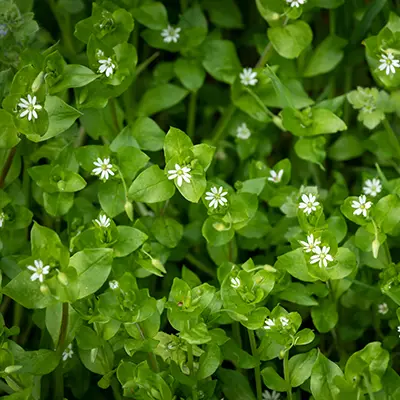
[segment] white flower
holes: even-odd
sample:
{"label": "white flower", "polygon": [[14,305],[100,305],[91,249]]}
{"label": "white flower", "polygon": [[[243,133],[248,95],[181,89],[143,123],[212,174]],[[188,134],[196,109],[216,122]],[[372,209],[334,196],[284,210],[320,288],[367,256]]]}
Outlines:
{"label": "white flower", "polygon": [[119,288],[119,284],[118,281],[114,280],[112,281],[110,281],[109,284],[110,289],[114,290],[118,288]]}
{"label": "white flower", "polygon": [[285,317],[281,317],[279,318],[281,323],[283,327],[286,327],[289,323],[289,319]]}
{"label": "white flower", "polygon": [[383,315],[387,314],[387,313],[389,310],[388,305],[386,303],[382,303],[378,305],[378,312]]}
{"label": "white flower", "polygon": [[281,181],[284,171],[283,169],[282,169],[277,172],[273,170],[270,170],[270,177],[268,177],[268,180],[275,183],[279,183]]}
{"label": "white flower", "polygon": [[98,60],[98,62],[100,65],[98,69],[99,74],[100,73],[104,73],[106,76],[107,77],[111,76],[114,72],[114,70],[116,67],[116,65],[115,65],[110,57],[106,58],[108,59],[102,59]]}
{"label": "white flower", "polygon": [[239,76],[242,84],[245,86],[255,86],[258,81],[257,76],[257,72],[255,72],[251,69],[253,68],[244,68],[242,72],[241,72]]}
{"label": "white flower", "polygon": [[327,267],[328,262],[332,262],[333,261],[333,257],[329,254],[330,248],[331,247],[324,246],[323,245],[322,250],[318,245],[313,251],[315,254],[311,256],[310,261],[311,265],[318,262],[320,267],[322,268],[322,266]]}
{"label": "white flower", "polygon": [[[400,326],[397,326],[397,330],[399,334],[400,332]],[[400,335],[399,336],[400,338]]]}
{"label": "white flower", "polygon": [[36,110],[41,110],[42,108],[41,104],[36,104],[36,99],[37,101],[36,95],[32,97],[29,93],[26,98],[28,99],[20,98],[20,103],[17,104],[20,108],[22,112],[20,113],[20,117],[22,118],[26,116],[28,116],[28,121],[31,121],[33,117],[33,119],[37,119],[38,117]]}
{"label": "white flower", "polygon": [[95,223],[100,227],[108,228],[110,226],[111,222],[110,218],[109,218],[105,215],[103,214],[99,216],[99,218],[94,220]]}
{"label": "white flower", "polygon": [[279,400],[280,398],[280,394],[277,392],[273,391],[269,392],[270,391],[266,390],[262,393],[262,399],[265,400]]}
{"label": "white flower", "polygon": [[380,180],[376,178],[371,179],[367,179],[365,182],[365,186],[363,188],[363,192],[367,195],[371,195],[372,197],[376,197],[378,193],[380,193],[382,189],[382,186]]}
{"label": "white flower", "polygon": [[297,7],[297,8],[301,6],[299,5],[304,5],[306,2],[306,0],[286,0],[287,3],[290,4],[291,7]]}
{"label": "white flower", "polygon": [[321,240],[317,238],[314,239],[314,238],[313,234],[311,234],[307,236],[307,242],[303,241],[299,241],[301,242],[299,243],[303,245],[303,250],[307,253],[308,253],[314,250],[315,247],[321,244]]}
{"label": "white flower", "polygon": [[386,70],[386,75],[395,74],[396,70],[395,68],[400,68],[400,64],[399,60],[395,59],[394,58],[393,54],[389,52],[387,55],[383,53],[382,52],[381,59],[378,61],[382,64],[379,65],[379,70],[381,71]]}
{"label": "white flower", "polygon": [[206,192],[206,196],[205,199],[211,202],[209,204],[210,209],[212,207],[217,208],[219,204],[220,205],[223,206],[227,203],[227,199],[224,197],[226,196],[228,192],[223,192],[223,188],[221,185],[218,190],[215,186],[211,188],[211,192]]}
{"label": "white flower", "polygon": [[166,29],[162,30],[161,35],[163,37],[163,41],[166,43],[170,43],[172,42],[177,43],[180,37],[180,34],[181,28],[177,27],[178,28],[173,28],[172,26],[168,25],[168,26]]}
{"label": "white flower", "polygon": [[30,270],[34,272],[31,276],[31,281],[35,281],[35,280],[39,279],[40,282],[43,282],[44,278],[45,277],[43,276],[48,274],[50,270],[50,266],[48,265],[44,266],[44,264],[42,260],[38,259],[39,260],[34,260],[34,266],[30,265],[26,267]]}
{"label": "white flower", "polygon": [[230,281],[231,281],[231,287],[235,289],[237,289],[241,286],[241,282],[239,278],[237,277],[233,278],[233,276]]}
{"label": "white flower", "polygon": [[273,320],[269,318],[268,317],[265,321],[264,325],[264,329],[269,330],[276,325],[274,321],[275,320]]}
{"label": "white flower", "polygon": [[101,158],[97,158],[97,160],[92,163],[98,168],[95,168],[91,171],[96,175],[100,175],[100,179],[108,180],[109,176],[110,175],[114,176],[115,175],[113,171],[112,170],[113,165],[111,164],[110,163],[110,158],[105,158],[102,160]]}
{"label": "white flower", "polygon": [[72,358],[74,351],[72,349],[72,344],[69,344],[65,350],[64,351],[62,355],[62,360],[65,361],[69,358]]}
{"label": "white flower", "polygon": [[365,195],[361,195],[360,197],[359,195],[358,201],[353,201],[352,204],[352,208],[355,208],[355,211],[352,213],[355,215],[361,215],[361,214],[365,217],[367,217],[367,210],[372,206],[372,202],[368,201],[367,203],[366,198],[366,196]]}
{"label": "white flower", "polygon": [[248,128],[246,123],[243,123],[237,127],[237,136],[239,139],[246,140],[251,136],[251,132]]}
{"label": "white flower", "polygon": [[0,228],[2,228],[4,224],[5,220],[5,214],[4,212],[0,212]]}
{"label": "white flower", "polygon": [[299,209],[303,209],[304,213],[308,214],[310,216],[311,212],[316,211],[316,207],[320,204],[317,200],[316,202],[316,196],[312,195],[314,194],[308,194],[310,195],[303,194],[301,198],[304,201],[299,203]]}
{"label": "white flower", "polygon": [[96,54],[97,57],[99,58],[104,56],[104,52],[100,49],[97,49]]}
{"label": "white flower", "polygon": [[168,171],[168,180],[172,180],[177,178],[177,184],[180,188],[182,185],[183,181],[190,183],[191,175],[188,173],[192,170],[188,167],[180,167],[180,165],[176,164],[175,165],[175,169],[171,170]]}

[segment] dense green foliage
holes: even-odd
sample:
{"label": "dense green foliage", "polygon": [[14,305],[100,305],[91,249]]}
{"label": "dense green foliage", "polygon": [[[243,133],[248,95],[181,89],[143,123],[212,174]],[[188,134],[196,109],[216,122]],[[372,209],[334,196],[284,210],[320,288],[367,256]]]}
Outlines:
{"label": "dense green foliage", "polygon": [[400,400],[400,137],[400,2],[396,0],[113,0],[0,0],[0,268],[1,272],[0,341],[0,393],[8,400],[70,399],[209,400]]}

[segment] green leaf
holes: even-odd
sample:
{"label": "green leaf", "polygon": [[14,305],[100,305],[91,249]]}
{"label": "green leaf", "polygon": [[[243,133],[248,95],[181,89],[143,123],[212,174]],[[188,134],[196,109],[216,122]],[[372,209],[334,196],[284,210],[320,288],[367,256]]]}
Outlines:
{"label": "green leaf", "polygon": [[316,348],[309,351],[310,352],[295,355],[289,359],[289,373],[290,385],[293,387],[297,387],[303,384],[311,375],[313,367],[317,359],[318,354]]}
{"label": "green leaf", "polygon": [[150,116],[159,112],[167,109],[179,103],[187,96],[188,92],[187,90],[175,85],[171,84],[165,84],[152,88],[148,89],[144,94],[141,99],[137,107],[136,114],[139,116]]}
{"label": "green leaf", "polygon": [[203,50],[204,58],[202,62],[206,71],[217,80],[230,84],[234,82],[241,70],[241,65],[233,42],[225,40],[211,40],[204,43]]}
{"label": "green leaf", "polygon": [[6,111],[0,108],[0,148],[7,149],[11,148],[17,145],[20,141],[17,129],[14,124],[12,115]]}
{"label": "green leaf", "polygon": [[328,332],[333,329],[336,325],[338,321],[338,314],[335,303],[333,303],[330,299],[325,298],[320,300],[320,305],[316,306],[311,309],[311,314],[313,322],[315,326],[319,332],[324,333]]}
{"label": "green leaf", "polygon": [[171,127],[165,137],[164,144],[164,152],[166,163],[167,163],[173,158],[179,158],[183,156],[188,150],[192,148],[193,144],[190,138],[182,131],[176,128]]}
{"label": "green leaf", "polygon": [[303,50],[311,44],[313,36],[310,26],[305,21],[296,21],[284,27],[272,27],[268,29],[268,37],[277,53],[283,57],[290,59],[297,58]]}
{"label": "green leaf", "polygon": [[69,88],[75,88],[85,86],[97,79],[99,76],[90,69],[82,65],[77,65],[71,64],[65,66],[63,71],[61,80],[55,84],[51,86],[50,91],[51,94],[57,93]]}
{"label": "green leaf", "polygon": [[99,184],[98,195],[99,201],[102,208],[107,215],[111,218],[113,218],[125,211],[124,210],[124,206],[126,201],[124,188],[122,182],[123,181],[111,180]]}
{"label": "green leaf", "polygon": [[374,213],[375,221],[384,233],[393,234],[394,232],[398,232],[398,228],[400,223],[400,200],[398,196],[393,195],[389,195],[380,199],[376,204],[374,209]]}
{"label": "green leaf", "polygon": [[287,384],[285,380],[279,375],[273,367],[266,367],[261,371],[261,375],[263,379],[264,383],[268,388],[273,390],[282,392],[287,390]]}
{"label": "green leaf", "polygon": [[136,250],[147,240],[148,236],[141,231],[132,227],[119,225],[117,228],[119,236],[117,242],[114,246],[114,251],[115,257],[124,257]]}
{"label": "green leaf", "polygon": [[194,59],[178,58],[174,64],[174,71],[176,75],[179,79],[183,86],[190,91],[195,92],[200,89],[203,85],[206,76],[206,72],[199,61]]}
{"label": "green leaf", "polygon": [[215,1],[211,0],[207,0],[203,2],[203,6],[206,8],[210,15],[210,19],[213,24],[222,28],[228,28],[232,29],[237,28],[242,28],[243,26],[242,18],[240,10],[234,0],[223,0]]}
{"label": "green leaf", "polygon": [[133,17],[143,25],[151,29],[160,30],[166,28],[168,24],[168,18],[167,11],[164,5],[160,2],[152,2],[154,3],[144,4],[137,8],[131,10]]}
{"label": "green leaf", "polygon": [[315,400],[336,400],[339,393],[339,388],[335,384],[335,378],[344,376],[341,369],[334,363],[327,358],[321,353],[319,351],[317,360],[314,365],[312,370],[311,379],[311,392]]}
{"label": "green leaf", "polygon": [[165,246],[169,248],[176,248],[181,239],[183,234],[183,226],[179,222],[174,219],[167,217],[158,217],[155,218],[151,228],[151,232],[160,243]]}
{"label": "green leaf", "polygon": [[96,292],[104,283],[106,281],[111,270],[112,256],[113,252],[112,249],[104,249],[86,249],[73,255],[70,260],[70,265],[76,269],[78,275],[77,279],[78,295],[77,300]]}
{"label": "green leaf", "polygon": [[129,189],[129,197],[131,200],[149,203],[154,203],[168,200],[170,198],[175,194],[175,185],[166,177],[164,173],[157,165],[153,165],[141,173],[133,182]]}
{"label": "green leaf", "polygon": [[245,351],[232,339],[228,340],[221,348],[224,360],[228,360],[233,362],[235,366],[239,368],[250,369],[254,368],[257,364],[257,360],[251,355]]}
{"label": "green leaf", "polygon": [[46,375],[53,371],[57,367],[59,360],[55,352],[51,350],[42,349],[35,351],[25,351],[21,348],[15,344],[12,347],[12,348],[16,365],[20,365],[23,367],[17,372],[20,374],[30,374],[38,376]]}
{"label": "green leaf", "polygon": [[219,366],[221,362],[221,352],[219,346],[215,344],[211,344],[207,346],[207,347],[205,352],[201,355],[199,362],[199,368],[197,372],[197,380],[205,379],[212,375],[216,371]]}
{"label": "green leaf", "polygon": [[311,137],[313,138],[303,137],[299,138],[295,144],[295,149],[296,153],[301,159],[312,162],[319,165],[323,168],[323,164],[322,164],[326,157],[326,153],[325,149],[326,139],[321,136],[316,137]]}
{"label": "green leaf", "polygon": [[356,135],[348,134],[342,134],[330,147],[328,152],[329,158],[333,159],[337,161],[345,161],[359,157],[365,152],[364,143]]}
{"label": "green leaf", "polygon": [[218,377],[222,385],[222,389],[225,396],[228,400],[234,400],[238,399],[245,400],[256,400],[250,385],[248,379],[241,374],[240,372],[229,369],[220,368],[218,373]]}
{"label": "green leaf", "polygon": [[347,45],[347,40],[341,38],[335,35],[329,35],[320,43],[313,53],[305,69],[304,74],[305,77],[311,77],[326,73],[334,70],[341,61],[344,56],[343,48]]}

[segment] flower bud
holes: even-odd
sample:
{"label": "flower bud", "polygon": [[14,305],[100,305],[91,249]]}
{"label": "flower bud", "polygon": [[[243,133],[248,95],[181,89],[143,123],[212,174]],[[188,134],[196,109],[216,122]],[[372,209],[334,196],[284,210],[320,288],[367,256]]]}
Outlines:
{"label": "flower bud", "polygon": [[125,203],[124,208],[127,215],[130,220],[133,221],[133,208],[132,203],[127,200]]}
{"label": "flower bud", "polygon": [[380,243],[377,238],[375,238],[372,243],[372,250],[373,256],[376,260],[378,257],[379,250],[380,246]]}
{"label": "flower bud", "polygon": [[213,228],[218,231],[221,232],[226,230],[226,227],[224,223],[220,222],[217,222],[213,224]]}
{"label": "flower bud", "polygon": [[16,372],[22,368],[22,366],[20,365],[9,365],[11,366],[7,366],[4,371],[7,374],[11,374],[15,372]]}
{"label": "flower bud", "polygon": [[42,70],[37,76],[34,81],[31,87],[33,93],[37,92],[40,88],[44,81],[44,73]]}
{"label": "flower bud", "polygon": [[280,129],[283,131],[285,131],[285,128],[283,127],[282,120],[280,117],[276,116],[274,116],[272,120],[275,125]]}
{"label": "flower bud", "polygon": [[59,272],[57,276],[58,280],[62,285],[67,286],[69,283],[67,275],[63,272]]}
{"label": "flower bud", "polygon": [[165,268],[162,262],[158,259],[152,259],[151,262],[154,267],[161,271],[166,272]]}
{"label": "flower bud", "polygon": [[46,296],[50,295],[50,290],[47,284],[41,284],[40,286],[40,290],[42,294]]}
{"label": "flower bud", "polygon": [[57,182],[57,186],[60,191],[62,192],[64,191],[66,186],[66,182],[63,180],[61,180]]}

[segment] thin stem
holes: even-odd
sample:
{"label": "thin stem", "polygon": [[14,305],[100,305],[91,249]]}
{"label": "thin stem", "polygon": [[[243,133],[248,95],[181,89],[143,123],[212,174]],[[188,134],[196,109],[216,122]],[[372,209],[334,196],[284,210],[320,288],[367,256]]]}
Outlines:
{"label": "thin stem", "polygon": [[[188,362],[188,366],[190,371],[190,375],[193,376],[194,376],[194,363],[193,352],[193,348],[191,344],[187,343],[187,348]],[[192,399],[194,400],[198,400],[198,395],[197,384],[194,384],[192,388]]]}
{"label": "thin stem", "polygon": [[11,167],[16,151],[16,147],[13,147],[10,151],[7,158],[2,170],[2,172],[0,176],[0,189],[4,187],[6,178],[9,171]]}
{"label": "thin stem", "polygon": [[117,400],[123,400],[123,398],[120,392],[120,386],[116,378],[114,377],[111,382],[111,386],[113,393],[114,399]]}
{"label": "thin stem", "polygon": [[114,126],[116,133],[118,133],[120,132],[122,128],[118,120],[117,107],[117,102],[115,98],[111,98],[110,101],[111,114]]}
{"label": "thin stem", "polygon": [[185,259],[191,263],[194,266],[203,272],[214,278],[216,275],[215,271],[199,260],[193,255],[189,253],[185,255]]}
{"label": "thin stem", "polygon": [[230,105],[225,111],[222,117],[218,122],[216,127],[213,133],[212,132],[211,144],[214,145],[218,143],[222,137],[229,122],[234,114],[236,107],[232,102]]}
{"label": "thin stem", "polygon": [[286,350],[283,361],[284,377],[285,380],[287,385],[287,398],[288,400],[292,400],[292,392],[290,383],[289,368],[289,363],[288,365],[289,359],[289,352],[287,351]]}
{"label": "thin stem", "polygon": [[[62,303],[62,313],[61,324],[58,342],[57,344],[56,353],[60,360],[63,352],[65,348],[65,340],[67,335],[69,315],[69,303]],[[54,372],[55,374],[55,379],[54,400],[64,400],[64,390],[63,367],[61,362],[60,363]]]}
{"label": "thin stem", "polygon": [[[149,364],[153,371],[154,372],[158,373],[159,372],[159,368],[158,363],[156,357],[153,352],[148,352],[148,358]],[[146,339],[146,338],[142,328],[139,323],[137,323],[135,324],[142,339],[144,342]]]}
{"label": "thin stem", "polygon": [[253,330],[248,329],[248,334],[252,353],[253,357],[255,357],[257,361],[257,365],[254,368],[255,379],[256,385],[257,400],[262,400],[262,387],[261,378],[260,365],[256,342],[254,332]]}
{"label": "thin stem", "polygon": [[155,52],[143,62],[137,66],[135,73],[135,79],[147,68],[149,64],[153,62],[160,54],[160,52]]}
{"label": "thin stem", "polygon": [[388,244],[387,239],[386,239],[383,245],[384,245],[385,252],[388,263],[389,264],[393,263],[392,262],[392,259],[390,251]]}
{"label": "thin stem", "polygon": [[396,135],[387,119],[385,118],[382,122],[388,135],[388,140],[393,149],[395,150],[397,159],[400,159],[400,145],[398,137]]}
{"label": "thin stem", "polygon": [[329,15],[330,33],[332,35],[334,35],[336,31],[336,16],[335,9],[330,9],[329,11]]}
{"label": "thin stem", "polygon": [[190,96],[189,103],[188,114],[187,129],[187,133],[190,138],[194,138],[195,128],[196,115],[197,97],[197,92],[193,92]]}
{"label": "thin stem", "polygon": [[[15,302],[14,304],[13,317],[13,326],[16,326],[20,328],[21,322],[23,318],[23,313],[24,309],[23,308],[20,304]],[[17,341],[17,335],[15,335],[11,338],[15,341]]]}
{"label": "thin stem", "polygon": [[368,392],[368,394],[371,400],[375,400],[375,397],[373,393],[371,385],[368,378],[365,374],[363,374],[364,382]]}
{"label": "thin stem", "polygon": [[[344,90],[345,94],[349,93],[351,89],[352,83],[353,68],[350,66],[346,68],[345,69],[345,75]],[[351,107],[349,102],[345,100],[344,105],[344,120],[347,125],[349,124],[351,112]]]}
{"label": "thin stem", "polygon": [[265,66],[269,59],[272,53],[272,48],[273,50],[272,44],[270,41],[265,48],[264,49],[264,50],[255,66],[257,68],[264,66]]}

